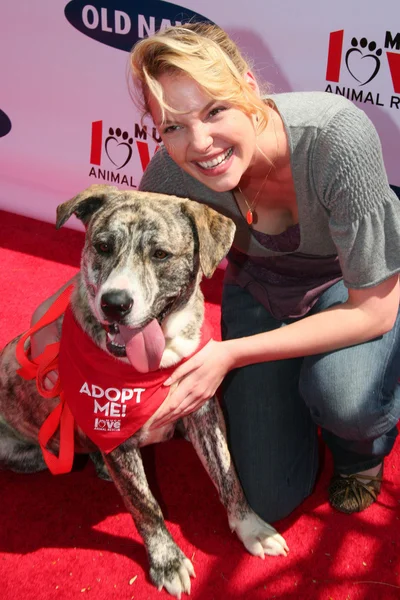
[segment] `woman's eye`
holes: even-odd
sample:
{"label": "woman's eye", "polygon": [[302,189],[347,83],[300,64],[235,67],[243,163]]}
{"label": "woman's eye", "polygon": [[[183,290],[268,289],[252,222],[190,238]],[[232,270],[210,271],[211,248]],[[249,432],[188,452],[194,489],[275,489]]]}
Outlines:
{"label": "woman's eye", "polygon": [[166,127],[163,132],[165,134],[172,133],[178,130],[179,130],[179,126],[175,125],[171,125],[171,126]]}
{"label": "woman's eye", "polygon": [[224,107],[216,107],[210,111],[209,116],[212,117],[221,112],[227,109]]}
{"label": "woman's eye", "polygon": [[106,255],[111,253],[112,251],[112,245],[106,242],[100,242],[95,245],[95,248],[98,253]]}
{"label": "woman's eye", "polygon": [[157,259],[158,260],[163,260],[170,256],[170,254],[164,250],[158,249],[154,251],[153,258]]}

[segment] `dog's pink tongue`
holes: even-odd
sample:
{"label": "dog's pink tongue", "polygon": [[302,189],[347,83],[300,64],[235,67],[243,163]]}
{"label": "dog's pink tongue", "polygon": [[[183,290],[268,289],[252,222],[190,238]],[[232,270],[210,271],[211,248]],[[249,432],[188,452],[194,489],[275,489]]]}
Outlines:
{"label": "dog's pink tongue", "polygon": [[165,339],[158,321],[154,319],[141,330],[133,330],[123,325],[119,325],[120,333],[124,341],[126,349],[126,354],[133,367],[138,371],[144,373],[155,370],[159,367],[165,346]]}

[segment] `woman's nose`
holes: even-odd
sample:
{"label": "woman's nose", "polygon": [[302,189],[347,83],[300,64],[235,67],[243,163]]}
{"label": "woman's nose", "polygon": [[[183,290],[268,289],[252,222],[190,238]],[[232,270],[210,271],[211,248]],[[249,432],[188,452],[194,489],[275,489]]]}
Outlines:
{"label": "woman's nose", "polygon": [[195,151],[204,153],[213,143],[213,138],[209,129],[207,125],[202,124],[192,129],[191,136],[191,146]]}

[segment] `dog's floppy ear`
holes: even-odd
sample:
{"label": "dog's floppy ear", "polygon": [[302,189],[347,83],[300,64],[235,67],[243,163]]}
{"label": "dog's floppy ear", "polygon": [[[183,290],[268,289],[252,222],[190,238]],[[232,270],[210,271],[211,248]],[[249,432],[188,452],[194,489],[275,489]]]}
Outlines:
{"label": "dog's floppy ear", "polygon": [[117,187],[97,184],[93,184],[70,200],[58,206],[57,211],[56,228],[59,229],[70,217],[74,213],[77,218],[83,222],[86,227],[92,216],[109,198],[113,193],[119,191]]}
{"label": "dog's floppy ear", "polygon": [[188,215],[194,225],[198,235],[199,243],[200,266],[204,274],[207,278],[211,277],[218,265],[225,257],[229,250],[233,241],[236,227],[233,221],[229,218],[217,212],[206,205],[189,200],[182,203],[182,212]]}

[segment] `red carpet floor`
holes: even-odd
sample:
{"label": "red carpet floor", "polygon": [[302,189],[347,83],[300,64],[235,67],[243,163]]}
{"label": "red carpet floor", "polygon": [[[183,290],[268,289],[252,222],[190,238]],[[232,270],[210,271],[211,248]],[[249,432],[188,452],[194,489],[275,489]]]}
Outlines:
{"label": "red carpet floor", "polygon": [[[277,524],[277,529],[285,536],[290,548],[290,557],[258,559],[248,555],[236,537],[230,533],[224,511],[212,486],[188,442],[182,439],[143,449],[143,455],[150,484],[162,508],[169,528],[175,539],[194,564],[197,576],[193,583],[191,597],[195,600],[267,600],[272,599],[375,600],[400,598],[400,441],[386,463],[385,483],[378,503],[362,514],[351,517],[334,512],[327,503],[326,488],[332,469],[330,457],[326,453],[325,464],[314,494],[288,518]],[[75,600],[90,596],[96,600],[148,600],[168,598],[166,591],[160,593],[149,583],[146,555],[141,541],[114,486],[97,478],[91,463],[82,462],[70,475],[55,477],[46,472],[29,476],[0,471],[0,599],[5,600]],[[83,234],[67,229],[56,232],[53,226],[0,211],[0,267],[2,295],[0,346],[27,327],[33,308],[75,273],[78,267]],[[208,311],[218,331],[221,271],[204,285]]]}

